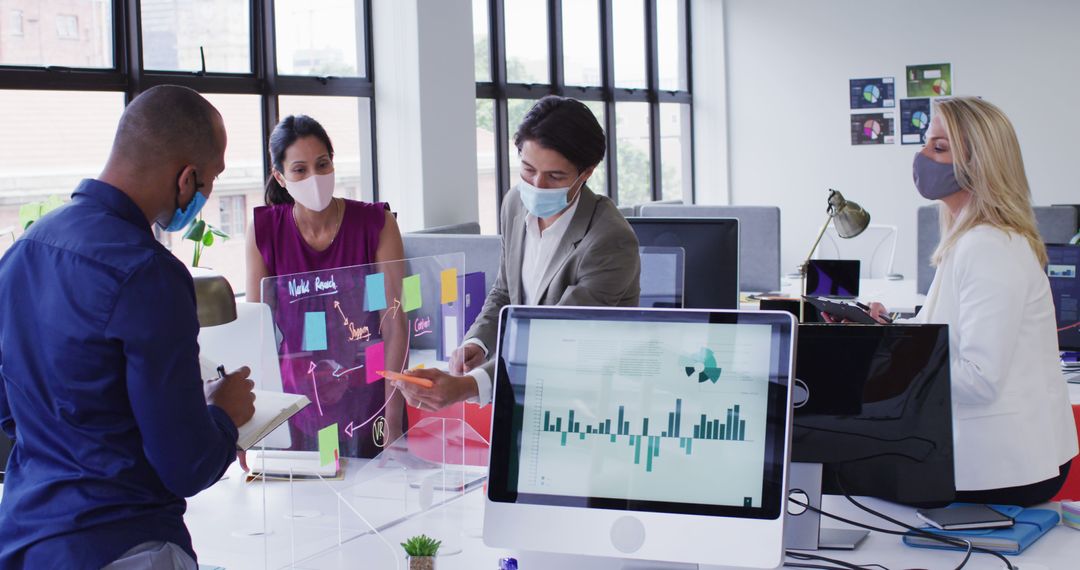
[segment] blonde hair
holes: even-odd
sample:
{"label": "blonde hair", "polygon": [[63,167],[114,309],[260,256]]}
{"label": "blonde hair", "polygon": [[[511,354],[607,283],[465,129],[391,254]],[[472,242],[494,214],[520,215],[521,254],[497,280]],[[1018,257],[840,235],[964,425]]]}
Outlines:
{"label": "blonde hair", "polygon": [[1017,234],[1027,239],[1040,264],[1045,266],[1047,262],[1046,248],[1038,232],[1031,202],[1031,194],[1017,137],[1013,125],[1002,111],[994,105],[976,97],[954,97],[935,101],[934,112],[942,119],[953,157],[954,174],[960,186],[971,193],[971,199],[958,217],[943,205],[939,206],[942,239],[933,255],[932,263],[937,266],[961,236],[969,230],[980,225],[986,225]]}

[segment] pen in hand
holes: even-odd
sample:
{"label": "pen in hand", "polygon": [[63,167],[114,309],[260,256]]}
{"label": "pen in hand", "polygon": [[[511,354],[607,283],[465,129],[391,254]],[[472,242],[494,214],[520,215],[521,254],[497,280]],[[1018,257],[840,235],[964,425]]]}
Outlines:
{"label": "pen in hand", "polygon": [[[855,305],[873,316],[872,313],[871,307],[868,306],[858,301],[855,301]],[[887,324],[892,324],[892,320],[886,315],[882,314],[877,317],[883,321]]]}

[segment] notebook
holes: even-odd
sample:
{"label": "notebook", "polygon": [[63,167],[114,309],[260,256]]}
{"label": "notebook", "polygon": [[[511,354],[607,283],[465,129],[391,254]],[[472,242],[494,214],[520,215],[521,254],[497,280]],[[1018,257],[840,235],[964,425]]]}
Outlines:
{"label": "notebook", "polygon": [[333,462],[321,466],[319,451],[269,450],[256,450],[250,454],[247,461],[250,471],[247,477],[248,481],[259,479],[263,474],[269,480],[312,479],[333,479],[339,476],[339,465]]}
{"label": "notebook", "polygon": [[281,392],[258,390],[253,390],[256,397],[255,402],[255,412],[253,417],[238,429],[239,433],[237,444],[238,449],[247,450],[259,442],[291,417],[311,403],[306,396]]}
{"label": "notebook", "polygon": [[[1060,517],[1056,511],[1045,509],[1024,509],[1013,506],[989,505],[994,509],[1014,518],[1014,526],[1007,528],[958,531],[945,531],[930,527],[925,527],[921,530],[934,534],[970,541],[973,546],[1009,555],[1018,555],[1059,523]],[[950,550],[965,550],[964,546],[951,546],[910,532],[903,537],[904,543],[909,546]]]}

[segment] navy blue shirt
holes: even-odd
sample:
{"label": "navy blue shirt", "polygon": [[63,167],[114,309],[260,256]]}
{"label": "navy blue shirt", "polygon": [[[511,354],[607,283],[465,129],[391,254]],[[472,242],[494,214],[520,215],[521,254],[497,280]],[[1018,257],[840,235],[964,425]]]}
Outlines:
{"label": "navy blue shirt", "polygon": [[195,557],[184,521],[185,499],[215,483],[234,459],[237,429],[224,411],[205,402],[198,360],[198,326],[192,278],[181,262],[155,240],[149,223],[134,202],[114,186],[87,179],[75,190],[70,203],[40,219],[14,244],[0,262],[0,425],[15,441],[0,503],[0,568],[100,568],[138,544],[152,540],[175,542]]}

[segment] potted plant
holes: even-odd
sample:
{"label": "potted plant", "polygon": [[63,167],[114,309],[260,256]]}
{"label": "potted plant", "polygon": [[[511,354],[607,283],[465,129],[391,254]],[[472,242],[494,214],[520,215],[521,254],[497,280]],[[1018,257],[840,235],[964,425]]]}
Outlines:
{"label": "potted plant", "polygon": [[425,535],[419,535],[411,538],[401,544],[407,554],[409,570],[435,570],[435,557],[441,545],[441,541],[437,541],[432,538]]}

